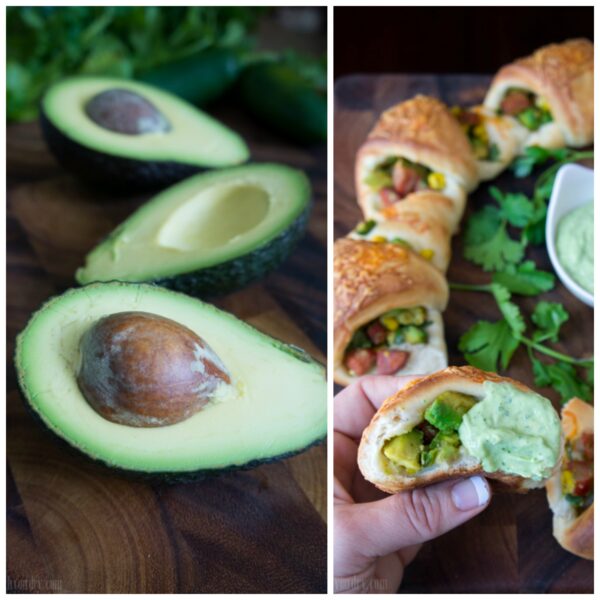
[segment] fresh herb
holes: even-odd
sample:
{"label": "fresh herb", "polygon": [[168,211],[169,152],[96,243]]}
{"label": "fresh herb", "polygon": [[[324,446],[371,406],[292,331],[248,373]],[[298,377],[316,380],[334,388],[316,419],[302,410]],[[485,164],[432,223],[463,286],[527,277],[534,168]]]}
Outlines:
{"label": "fresh herb", "polygon": [[[528,319],[511,298],[512,294],[523,296],[536,296],[553,289],[556,281],[554,274],[538,269],[532,260],[523,260],[527,245],[543,243],[547,206],[557,170],[565,163],[594,157],[592,152],[583,152],[566,149],[550,150],[531,146],[513,165],[514,174],[521,178],[530,175],[534,168],[551,160],[557,161],[540,174],[536,181],[532,199],[521,193],[505,193],[495,187],[490,187],[490,194],[495,202],[474,213],[467,222],[463,241],[465,257],[492,274],[490,282],[482,284],[452,283],[450,289],[488,293],[493,296],[503,318],[497,322],[479,321],[460,338],[458,347],[470,364],[486,370],[507,369],[514,354],[519,347],[524,347],[531,362],[535,384],[541,387],[552,386],[565,402],[574,396],[590,401],[593,393],[593,358],[577,358],[556,350],[549,345],[558,342],[562,325],[570,318],[562,303],[543,301],[538,302]],[[520,239],[512,239],[508,228],[521,230]],[[552,358],[555,362],[542,362],[541,357]]]}

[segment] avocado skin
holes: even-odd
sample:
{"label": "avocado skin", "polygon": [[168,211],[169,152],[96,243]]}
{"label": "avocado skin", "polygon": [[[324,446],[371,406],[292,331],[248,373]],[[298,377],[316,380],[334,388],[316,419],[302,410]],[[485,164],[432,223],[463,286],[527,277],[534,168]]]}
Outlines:
{"label": "avocado skin", "polygon": [[40,106],[40,124],[45,140],[53,155],[64,168],[81,178],[107,188],[123,190],[150,190],[170,185],[202,170],[198,167],[173,161],[147,161],[120,157],[93,150],[74,141],[62,133],[45,114]]}
{"label": "avocado skin", "polygon": [[326,437],[319,438],[304,447],[264,459],[256,459],[240,465],[233,465],[225,467],[212,469],[202,469],[194,471],[174,472],[165,471],[161,472],[155,472],[139,471],[117,467],[100,459],[89,456],[63,438],[55,434],[46,424],[40,416],[31,406],[19,381],[20,394],[28,412],[33,419],[53,441],[57,441],[62,448],[72,456],[84,457],[86,461],[96,466],[107,474],[118,475],[129,479],[142,481],[150,483],[158,483],[172,485],[176,484],[197,482],[234,472],[251,470],[260,466],[278,462],[300,454],[311,448],[319,445],[325,441]]}
{"label": "avocado skin", "polygon": [[302,236],[307,226],[312,206],[310,202],[305,209],[288,228],[268,242],[249,253],[226,262],[202,269],[170,277],[157,279],[152,282],[167,288],[194,296],[221,295],[240,289],[263,277],[269,272],[279,267],[291,253],[295,245]]}

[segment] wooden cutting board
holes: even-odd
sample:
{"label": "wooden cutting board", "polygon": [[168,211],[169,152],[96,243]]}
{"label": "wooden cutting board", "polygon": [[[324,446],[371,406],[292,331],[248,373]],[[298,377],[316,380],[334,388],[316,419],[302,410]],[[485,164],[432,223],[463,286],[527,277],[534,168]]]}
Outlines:
{"label": "wooden cutting board", "polygon": [[[551,532],[551,517],[544,491],[538,490],[524,495],[497,495],[488,509],[467,524],[424,546],[413,563],[407,568],[401,592],[440,593],[593,592],[593,563],[576,557],[563,550],[554,539]],[[354,197],[354,162],[356,151],[382,111],[392,105],[420,93],[436,96],[448,104],[470,105],[481,101],[490,82],[488,76],[435,76],[389,75],[371,76],[355,75],[336,81],[334,142],[335,192],[334,216],[336,237],[344,235],[362,218]],[[498,320],[500,316],[493,300],[486,295],[452,291],[448,308],[444,314],[445,330],[450,365],[462,365],[465,361],[457,349],[459,337],[478,320]],[[571,316],[561,332],[563,342],[557,348],[576,357],[593,353],[593,311],[573,297],[559,282],[555,290],[544,295],[545,300],[563,302]],[[462,258],[462,248],[459,235],[453,239],[453,256],[448,275],[448,281],[472,283],[488,281],[489,277],[474,265]],[[524,351],[519,350],[506,374],[531,386],[533,381],[528,359]],[[508,172],[493,182],[502,189],[532,193],[533,179],[517,180]],[[488,201],[487,184],[483,184],[469,198],[468,213]],[[544,246],[527,252],[540,268],[553,271]],[[529,315],[538,298],[518,300]],[[557,394],[552,389],[539,389],[543,393],[559,406]]]}
{"label": "wooden cutting board", "polygon": [[[9,592],[130,593],[249,592],[322,592],[326,590],[326,447],[322,444],[288,460],[195,483],[171,485],[133,481],[113,474],[66,450],[31,420],[19,396],[12,360],[15,336],[43,301],[73,284],[73,273],[89,249],[148,196],[119,198],[86,186],[61,170],[46,150],[36,123],[8,127],[7,325],[8,354],[7,437],[8,471],[7,566]],[[315,204],[308,232],[293,255],[279,270],[246,290],[217,299],[215,303],[271,335],[304,348],[323,362],[326,345],[326,158],[325,149],[297,149],[265,133],[227,107],[217,115],[249,139],[254,160],[283,162],[306,170],[313,184]]]}

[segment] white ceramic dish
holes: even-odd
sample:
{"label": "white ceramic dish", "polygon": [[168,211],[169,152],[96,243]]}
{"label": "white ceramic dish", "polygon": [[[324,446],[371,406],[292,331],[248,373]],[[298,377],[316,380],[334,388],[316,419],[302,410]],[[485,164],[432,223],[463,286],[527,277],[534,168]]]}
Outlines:
{"label": "white ceramic dish", "polygon": [[567,289],[580,300],[590,306],[594,307],[594,296],[575,282],[562,266],[557,257],[555,244],[557,227],[562,217],[576,208],[593,200],[594,196],[594,170],[574,164],[566,164],[558,170],[548,208],[546,223],[546,245],[554,270]]}

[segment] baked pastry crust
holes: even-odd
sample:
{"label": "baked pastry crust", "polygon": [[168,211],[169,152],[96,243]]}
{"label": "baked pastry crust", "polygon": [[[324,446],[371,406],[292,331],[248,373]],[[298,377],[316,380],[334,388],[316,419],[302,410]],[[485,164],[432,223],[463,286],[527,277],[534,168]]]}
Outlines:
{"label": "baked pastry crust", "polygon": [[500,69],[489,88],[484,104],[487,109],[495,112],[499,107],[508,89],[512,87],[526,88],[544,98],[550,107],[554,121],[545,125],[527,137],[525,145],[539,144],[545,147],[559,147],[565,145],[580,147],[591,144],[594,136],[594,103],[593,99],[594,69],[593,43],[584,38],[568,40],[560,44],[552,44],[541,48],[528,57],[520,59]]}
{"label": "baked pastry crust", "polygon": [[445,277],[428,261],[402,246],[392,243],[371,242],[340,237],[334,244],[334,365],[336,382],[345,385],[352,380],[346,373],[342,365],[345,350],[357,329],[389,310],[403,307],[424,306],[442,312],[447,305],[449,293]]}
{"label": "baked pastry crust", "polygon": [[510,378],[487,372],[468,366],[461,367],[450,367],[427,376],[416,379],[385,401],[363,433],[358,452],[358,465],[364,477],[380,489],[388,493],[393,493],[427,485],[443,480],[480,474],[495,481],[502,489],[518,492],[525,492],[532,488],[543,487],[546,482],[534,480],[511,474],[500,472],[491,473],[485,472],[476,458],[467,456],[460,459],[453,465],[429,468],[425,474],[407,475],[386,473],[381,462],[381,449],[385,441],[396,435],[408,432],[422,421],[423,413],[435,397],[446,391],[454,391],[475,396],[482,396],[482,385],[487,381],[498,383],[508,383],[525,392],[530,392],[529,388],[521,383]]}
{"label": "baked pastry crust", "polygon": [[[562,493],[560,472],[556,472],[546,484],[546,488],[549,505],[553,511],[553,534],[562,547],[574,554],[583,558],[594,560],[594,509],[593,504],[577,516],[573,507],[567,502]],[[562,408],[561,421],[566,440],[572,440],[576,439],[586,432],[594,432],[594,411],[593,406],[577,398],[573,398]]]}

